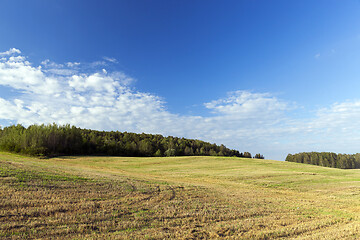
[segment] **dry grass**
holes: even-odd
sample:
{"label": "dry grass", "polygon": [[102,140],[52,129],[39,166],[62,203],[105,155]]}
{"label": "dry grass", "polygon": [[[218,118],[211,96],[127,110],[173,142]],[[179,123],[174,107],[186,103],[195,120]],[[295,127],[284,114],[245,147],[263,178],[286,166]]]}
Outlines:
{"label": "dry grass", "polygon": [[144,158],[74,157],[48,159],[43,160],[2,153],[0,157],[0,238],[5,239],[163,239],[273,239],[277,238],[304,239],[357,239],[360,235],[359,213],[360,175],[359,170],[344,170],[266,160],[206,157]]}

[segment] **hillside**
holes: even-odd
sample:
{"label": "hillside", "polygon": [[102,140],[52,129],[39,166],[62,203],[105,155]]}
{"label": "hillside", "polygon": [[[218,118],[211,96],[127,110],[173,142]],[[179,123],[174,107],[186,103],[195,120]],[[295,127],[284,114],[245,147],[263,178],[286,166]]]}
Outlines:
{"label": "hillside", "polygon": [[278,238],[317,239],[357,239],[360,235],[359,207],[360,203],[360,172],[356,170],[335,169],[295,163],[256,159],[202,156],[158,158],[114,157],[62,157],[47,159],[31,158],[2,152],[0,156],[0,217],[0,237],[6,239],[40,238],[113,239],[125,239],[148,238],[154,239],[173,238],[217,238],[272,239]]}

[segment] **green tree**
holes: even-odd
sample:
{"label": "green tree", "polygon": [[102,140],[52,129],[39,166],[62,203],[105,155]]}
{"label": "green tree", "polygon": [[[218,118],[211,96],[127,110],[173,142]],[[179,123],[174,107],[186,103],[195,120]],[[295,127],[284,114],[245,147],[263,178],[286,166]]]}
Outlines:
{"label": "green tree", "polygon": [[174,151],[176,150],[172,148],[167,150],[166,150],[164,154],[166,155],[164,156],[170,157],[171,156],[175,156],[176,151]]}
{"label": "green tree", "polygon": [[252,156],[251,157],[251,153],[247,152],[244,152],[243,157],[246,158],[251,158]]}
{"label": "green tree", "polygon": [[162,157],[162,154],[160,149],[159,149],[155,152],[154,156],[157,157]]}

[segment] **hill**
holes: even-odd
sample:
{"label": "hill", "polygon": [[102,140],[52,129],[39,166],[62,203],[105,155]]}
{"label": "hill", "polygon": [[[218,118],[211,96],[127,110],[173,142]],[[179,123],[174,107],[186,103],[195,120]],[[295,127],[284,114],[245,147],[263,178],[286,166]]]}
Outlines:
{"label": "hill", "polygon": [[0,155],[0,204],[0,237],[8,239],[38,238],[101,239],[144,239],[182,238],[195,239],[204,238],[265,239],[286,238],[309,239],[356,239],[360,237],[359,205],[360,201],[360,171],[355,169],[347,170],[330,168],[287,162],[244,158],[199,156],[159,158],[119,157],[61,157],[46,159],[40,159],[5,153]]}

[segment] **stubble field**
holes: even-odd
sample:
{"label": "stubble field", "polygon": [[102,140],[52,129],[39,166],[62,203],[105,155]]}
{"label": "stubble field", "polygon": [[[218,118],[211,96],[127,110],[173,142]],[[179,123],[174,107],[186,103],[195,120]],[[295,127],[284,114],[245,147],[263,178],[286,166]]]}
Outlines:
{"label": "stubble field", "polygon": [[299,239],[358,239],[360,235],[360,170],[333,169],[295,163],[266,160],[217,157],[127,158],[123,157],[68,157],[45,159],[39,159],[0,152],[0,239],[9,239],[171,239],[276,239],[280,238]]}

